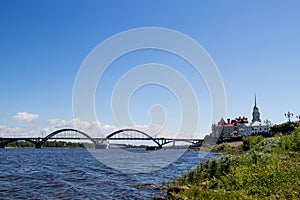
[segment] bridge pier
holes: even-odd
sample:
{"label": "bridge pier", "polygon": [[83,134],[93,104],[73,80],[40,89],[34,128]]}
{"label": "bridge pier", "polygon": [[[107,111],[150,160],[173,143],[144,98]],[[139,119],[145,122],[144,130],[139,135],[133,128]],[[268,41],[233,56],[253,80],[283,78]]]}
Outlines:
{"label": "bridge pier", "polygon": [[38,143],[36,143],[35,146],[36,149],[40,149],[42,146],[42,144]]}
{"label": "bridge pier", "polygon": [[5,148],[6,140],[3,140],[1,137],[0,139],[0,148]]}

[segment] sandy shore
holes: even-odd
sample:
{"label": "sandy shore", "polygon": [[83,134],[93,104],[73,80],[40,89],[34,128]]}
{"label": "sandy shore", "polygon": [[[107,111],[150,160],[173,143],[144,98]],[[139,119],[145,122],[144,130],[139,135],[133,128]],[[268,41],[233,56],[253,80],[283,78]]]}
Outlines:
{"label": "sandy shore", "polygon": [[235,142],[228,142],[229,145],[233,147],[236,147],[244,143],[241,141],[237,141]]}

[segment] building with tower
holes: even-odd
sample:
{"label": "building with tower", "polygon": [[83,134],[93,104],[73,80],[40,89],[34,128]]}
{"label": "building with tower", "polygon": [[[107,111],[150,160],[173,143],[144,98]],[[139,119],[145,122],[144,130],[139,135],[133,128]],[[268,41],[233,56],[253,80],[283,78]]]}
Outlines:
{"label": "building with tower", "polygon": [[249,129],[247,125],[245,124],[248,124],[248,119],[245,117],[243,117],[239,116],[239,117],[232,120],[228,118],[226,123],[222,117],[221,119],[217,124],[213,124],[212,127],[212,133],[213,137],[217,137],[219,136],[223,138],[237,137],[238,136],[245,135],[245,134],[249,135]]}
{"label": "building with tower", "polygon": [[255,121],[261,122],[259,109],[257,105],[256,96],[255,94],[255,104],[253,109],[252,118],[252,123],[257,122]]}
{"label": "building with tower", "polygon": [[212,135],[213,137],[217,137],[228,138],[238,136],[252,135],[256,135],[265,133],[269,131],[269,127],[267,123],[262,122],[260,115],[259,107],[257,105],[257,101],[256,96],[255,94],[254,104],[251,123],[249,125],[248,119],[245,117],[239,117],[232,120],[229,119],[228,118],[226,122],[223,118],[217,123],[212,125]]}
{"label": "building with tower", "polygon": [[256,94],[255,97],[255,104],[253,108],[252,119],[252,121],[250,125],[249,124],[249,128],[251,128],[251,134],[254,135],[255,135],[268,132],[270,130],[268,130],[269,128],[267,123],[262,122],[260,118],[260,114],[259,109],[257,105]]}

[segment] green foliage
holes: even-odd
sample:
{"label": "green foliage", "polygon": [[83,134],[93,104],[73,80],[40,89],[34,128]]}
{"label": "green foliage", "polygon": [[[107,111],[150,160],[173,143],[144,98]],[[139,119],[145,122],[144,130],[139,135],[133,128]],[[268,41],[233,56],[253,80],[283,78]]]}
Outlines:
{"label": "green foliage", "polygon": [[[76,143],[61,141],[47,141],[43,146],[43,147],[64,148],[84,148],[84,144],[80,143]],[[25,141],[19,141],[15,142],[12,142],[8,144],[7,143],[7,147],[24,148],[33,148],[36,146],[33,143]]]}
{"label": "green foliage", "polygon": [[254,152],[255,151],[263,153],[270,153],[274,151],[279,144],[281,140],[281,138],[275,137],[271,137],[273,138],[268,138],[262,139],[256,144],[251,148],[250,152]]}
{"label": "green foliage", "polygon": [[15,141],[17,142],[12,142],[8,144],[7,143],[7,147],[12,147],[27,148],[34,148],[35,146],[33,143],[24,141]]}
{"label": "green foliage", "polygon": [[272,132],[276,134],[278,133],[282,133],[286,134],[290,133],[296,129],[296,128],[300,126],[300,124],[297,122],[285,122],[287,123],[283,123],[278,125],[272,125],[274,126],[270,127],[271,131]]}
{"label": "green foliage", "polygon": [[138,183],[136,187],[136,189],[141,189],[142,188],[142,184],[140,183]]}
{"label": "green foliage", "polygon": [[84,148],[84,144],[80,143],[67,142],[63,141],[48,141],[42,146],[45,147],[49,147],[64,148]]}
{"label": "green foliage", "polygon": [[300,127],[299,127],[288,137],[282,137],[279,144],[280,149],[287,151],[300,151]]}
{"label": "green foliage", "polygon": [[229,157],[223,157],[219,158],[205,161],[198,165],[196,169],[191,169],[188,173],[183,175],[183,177],[178,181],[181,181],[181,183],[189,183],[198,182],[201,180],[206,180],[207,178],[218,177],[227,173],[230,171],[230,162],[231,164]]}
{"label": "green foliage", "polygon": [[257,144],[264,139],[263,138],[262,136],[246,136],[244,137],[243,138],[243,150],[246,151],[250,150],[251,149]]}
{"label": "green foliage", "polygon": [[172,194],[171,199],[261,199],[300,199],[300,128],[298,128],[290,135],[279,135],[272,138],[252,137],[248,137],[244,140],[249,150],[244,154],[219,157],[213,160],[209,160],[202,163],[196,168],[185,174],[173,183],[188,186],[190,188],[175,194]]}
{"label": "green foliage", "polygon": [[223,143],[221,144],[215,145],[212,149],[213,152],[228,151],[233,150],[233,148],[227,143]]}

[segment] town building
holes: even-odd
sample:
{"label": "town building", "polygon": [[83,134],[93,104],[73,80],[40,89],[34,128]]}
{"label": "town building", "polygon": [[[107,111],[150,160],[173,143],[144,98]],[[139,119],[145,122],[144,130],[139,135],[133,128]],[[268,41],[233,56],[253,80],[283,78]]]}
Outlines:
{"label": "town building", "polygon": [[245,125],[248,123],[248,119],[245,117],[241,117],[236,118],[233,120],[227,119],[227,123],[222,117],[221,119],[217,124],[213,124],[212,127],[212,134],[214,137],[218,137],[227,138],[239,136],[241,135],[241,131],[245,132],[247,126]]}
{"label": "town building", "polygon": [[244,117],[239,117],[232,120],[229,119],[228,118],[226,122],[222,117],[221,120],[217,123],[212,125],[212,136],[215,137],[227,138],[234,137],[249,135],[254,135],[261,134],[265,133],[269,131],[269,127],[267,123],[262,122],[260,115],[259,107],[257,106],[256,95],[252,114],[252,120],[250,124],[248,124],[248,118]]}
{"label": "town building", "polygon": [[269,127],[267,123],[261,121],[260,116],[259,108],[258,108],[256,100],[256,95],[255,97],[255,104],[253,108],[252,118],[253,116],[252,122],[249,126],[250,129],[251,127],[251,134],[254,135],[265,133],[269,131]]}

